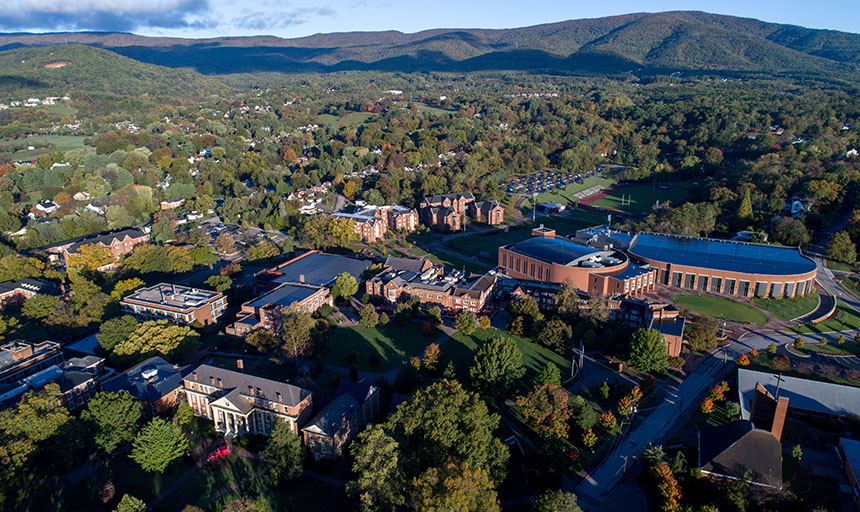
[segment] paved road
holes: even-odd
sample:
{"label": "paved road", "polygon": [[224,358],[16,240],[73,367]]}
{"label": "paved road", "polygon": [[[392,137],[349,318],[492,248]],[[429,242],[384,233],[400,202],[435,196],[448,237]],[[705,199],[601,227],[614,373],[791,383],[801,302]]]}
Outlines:
{"label": "paved road", "polygon": [[721,376],[725,368],[722,358],[712,356],[678,386],[671,389],[668,396],[649,413],[615,449],[595,471],[576,487],[575,491],[584,510],[591,511],[599,510],[605,497],[623,477],[625,468],[633,463],[633,459],[650,443],[657,442],[670,431],[673,424],[690,410],[698,405],[698,397]]}

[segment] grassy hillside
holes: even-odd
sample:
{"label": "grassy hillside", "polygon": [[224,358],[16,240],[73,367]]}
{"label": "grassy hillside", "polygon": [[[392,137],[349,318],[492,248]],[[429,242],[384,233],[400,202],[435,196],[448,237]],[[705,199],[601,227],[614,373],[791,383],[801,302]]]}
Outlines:
{"label": "grassy hillside", "polygon": [[745,72],[808,74],[855,74],[860,67],[860,35],[826,30],[819,30],[700,12],[637,13],[501,30],[467,29],[437,29],[408,34],[395,31],[320,34],[290,40],[269,36],[206,39],[152,38],[120,33],[18,34],[0,35],[0,47],[54,45],[67,41],[105,48],[141,61],[173,67],[188,67],[209,74],[263,71],[298,72],[366,69],[373,70],[422,70],[547,69],[563,71],[618,72],[645,67],[644,71],[723,70]]}
{"label": "grassy hillside", "polygon": [[207,94],[225,87],[216,80],[188,71],[168,68],[140,62],[109,51],[88,46],[72,44],[37,48],[22,48],[0,51],[0,98],[7,100],[36,96],[93,93],[121,96],[195,96]]}

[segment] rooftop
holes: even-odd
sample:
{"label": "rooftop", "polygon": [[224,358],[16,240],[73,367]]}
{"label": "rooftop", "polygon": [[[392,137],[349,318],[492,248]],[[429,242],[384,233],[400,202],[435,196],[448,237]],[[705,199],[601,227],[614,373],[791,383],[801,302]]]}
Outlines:
{"label": "rooftop", "polygon": [[141,289],[124,298],[123,301],[145,302],[149,303],[183,310],[188,309],[197,308],[205,304],[209,301],[221,295],[222,293],[203,289],[194,288],[166,283],[161,283],[151,287]]}
{"label": "rooftop", "polygon": [[824,414],[840,416],[860,415],[860,388],[826,382],[762,372],[740,368],[738,372],[738,391],[742,418],[749,419],[751,406],[756,384],[761,384],[775,398],[785,397],[789,399],[789,408]]}
{"label": "rooftop", "polygon": [[614,251],[602,251],[588,247],[566,239],[560,238],[535,237],[510,246],[511,251],[546,262],[569,266],[580,266],[594,268],[601,268],[621,264],[625,257]]}
{"label": "rooftop", "polygon": [[701,456],[702,470],[720,475],[739,478],[749,469],[752,473],[752,481],[759,484],[775,487],[782,487],[782,450],[780,442],[769,432],[753,428],[751,421],[739,420],[716,428],[701,434]]}
{"label": "rooftop", "polygon": [[265,399],[274,401],[279,394],[282,398],[282,403],[291,407],[295,406],[311,394],[311,391],[290,384],[251,375],[208,365],[201,365],[186,376],[187,381],[200,382],[208,385],[212,382],[217,382],[220,389],[232,389],[225,397],[233,398],[229,401],[235,405],[244,408],[244,404],[240,405],[244,399],[236,398],[241,395],[245,395],[252,386],[255,390],[257,395]]}
{"label": "rooftop", "polygon": [[[101,388],[105,391],[127,391],[133,396],[142,401],[156,401],[182,386],[182,369],[169,363],[162,358],[156,356],[145,361],[117,376],[103,383]],[[145,373],[149,378],[144,378]]]}
{"label": "rooftop", "polygon": [[103,234],[87,235],[59,242],[42,247],[42,249],[48,249],[58,247],[70,246],[67,251],[72,252],[82,245],[96,243],[101,243],[109,246],[114,239],[124,240],[126,237],[135,238],[146,236],[144,232],[138,229],[125,229]]}
{"label": "rooftop", "polygon": [[271,271],[281,274],[272,280],[277,283],[307,284],[318,286],[326,286],[331,284],[340,273],[346,272],[360,281],[361,274],[371,265],[370,261],[360,260],[338,255],[314,252],[299,257],[283,264]]}
{"label": "rooftop", "polygon": [[308,286],[287,284],[282,284],[273,290],[260,296],[245,304],[249,307],[260,308],[271,305],[284,306],[289,306],[294,303],[303,301],[317,292],[320,288]]}
{"label": "rooftop", "polygon": [[817,266],[815,262],[801,254],[798,248],[722,240],[659,234],[642,232],[636,235],[628,249],[631,255],[673,264],[733,272],[767,275],[792,275],[808,273],[816,270]]}

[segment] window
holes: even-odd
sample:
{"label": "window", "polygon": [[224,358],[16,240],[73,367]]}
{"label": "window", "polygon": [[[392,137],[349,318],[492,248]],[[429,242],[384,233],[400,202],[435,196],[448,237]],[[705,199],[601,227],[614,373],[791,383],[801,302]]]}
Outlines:
{"label": "window", "polygon": [[629,281],[624,280],[624,291],[626,294],[629,290]]}
{"label": "window", "polygon": [[714,293],[721,293],[722,291],[722,278],[718,277],[714,277],[711,281],[711,292]]}
{"label": "window", "polygon": [[781,296],[782,292],[782,283],[773,283],[771,287],[771,291],[770,296],[772,298],[777,298]]}
{"label": "window", "polygon": [[698,290],[700,291],[707,292],[708,290],[709,280],[709,276],[703,275],[699,277]]}
{"label": "window", "polygon": [[518,272],[520,271],[520,260],[518,257],[515,262],[515,271]]}
{"label": "window", "polygon": [[682,286],[682,273],[678,272],[673,272],[672,275],[672,286],[679,288]]}
{"label": "window", "polygon": [[726,292],[724,293],[731,295],[735,295],[736,289],[736,280],[734,279],[727,279],[726,286]]}
{"label": "window", "polygon": [[686,281],[685,288],[690,289],[692,289],[691,290],[695,288],[695,282],[696,278],[695,274],[686,274]]}
{"label": "window", "polygon": [[540,265],[537,270],[537,276],[538,280],[542,280],[543,279],[542,275],[543,269]]}
{"label": "window", "polygon": [[740,281],[740,295],[745,297],[749,296],[750,286],[750,282],[748,281]]}
{"label": "window", "polygon": [[764,282],[757,282],[755,286],[755,295],[758,297],[767,297],[768,283]]}
{"label": "window", "polygon": [[648,277],[648,283],[649,285],[653,285],[655,272],[651,272]]}
{"label": "window", "polygon": [[785,297],[792,297],[794,293],[794,291],[795,283],[785,283],[784,296]]}
{"label": "window", "polygon": [[530,268],[530,274],[533,278],[535,275],[535,265],[532,261]]}

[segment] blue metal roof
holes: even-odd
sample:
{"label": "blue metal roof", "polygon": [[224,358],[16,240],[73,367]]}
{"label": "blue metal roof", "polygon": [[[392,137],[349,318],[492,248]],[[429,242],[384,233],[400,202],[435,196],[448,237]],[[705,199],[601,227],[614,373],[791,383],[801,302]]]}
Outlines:
{"label": "blue metal roof", "polygon": [[613,275],[613,277],[620,280],[624,280],[641,276],[653,271],[653,269],[647,269],[637,265],[633,263],[629,263],[626,269],[622,272],[618,274]]}
{"label": "blue metal roof", "polygon": [[751,274],[774,275],[793,275],[807,273],[815,270],[817,266],[812,260],[801,255],[797,248],[780,246],[756,244],[648,233],[639,233],[629,250],[631,255],[667,263],[708,269]]}
{"label": "blue metal roof", "polygon": [[563,239],[553,238],[535,237],[530,239],[520,242],[511,247],[511,250],[517,253],[544,261],[557,264],[566,265],[584,256],[600,252],[602,252],[595,249],[573,242]]}

